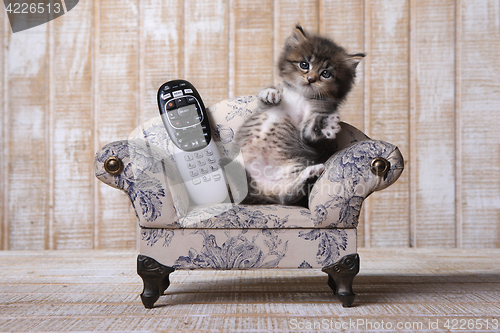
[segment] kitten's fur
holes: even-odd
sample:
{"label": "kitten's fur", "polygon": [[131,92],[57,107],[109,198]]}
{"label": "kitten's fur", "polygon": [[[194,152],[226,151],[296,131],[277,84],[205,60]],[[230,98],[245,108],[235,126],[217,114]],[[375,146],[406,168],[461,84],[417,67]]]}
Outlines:
{"label": "kitten's fur", "polygon": [[320,175],[324,170],[324,162],[332,155],[333,141],[340,130],[340,119],[337,113],[338,106],[346,97],[354,82],[356,65],[363,59],[364,54],[347,54],[344,49],[326,38],[307,33],[298,24],[292,35],[287,39],[278,63],[279,74],[283,81],[277,86],[264,89],[259,94],[260,103],[259,110],[242,125],[236,136],[236,141],[242,152],[248,179],[248,195],[242,203],[253,204],[266,204],[270,203],[287,204],[295,203],[307,194],[306,188],[308,181]]}

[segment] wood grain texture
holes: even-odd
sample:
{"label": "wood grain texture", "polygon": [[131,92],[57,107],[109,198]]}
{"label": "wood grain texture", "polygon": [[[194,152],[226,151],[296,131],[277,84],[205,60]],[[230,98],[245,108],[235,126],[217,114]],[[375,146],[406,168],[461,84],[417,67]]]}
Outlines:
{"label": "wood grain texture", "polygon": [[[138,112],[139,100],[138,93],[139,83],[138,65],[139,61],[138,48],[138,26],[139,20],[138,1],[125,1],[114,0],[98,2],[98,39],[96,59],[97,72],[95,73],[98,84],[96,109],[96,131],[98,148],[113,141],[126,139],[132,130],[138,126]],[[114,193],[113,189],[99,182],[96,204],[97,221],[94,230],[94,248],[121,247],[135,247],[137,226],[132,208],[129,199],[122,193]]]}
{"label": "wood grain texture", "polygon": [[[328,332],[345,331],[340,329],[298,329],[295,324],[338,323],[363,320],[349,332],[377,331],[367,327],[367,322],[392,324],[393,328],[378,331],[404,331],[395,328],[398,322],[419,325],[406,330],[414,332],[437,331],[429,328],[429,321],[439,322],[439,329],[445,331],[446,320],[476,319],[498,319],[500,315],[500,250],[414,249],[385,249],[360,249],[361,271],[354,280],[355,306],[346,310],[338,303],[328,286],[326,274],[318,270],[299,269],[291,270],[274,269],[217,271],[213,270],[179,270],[170,275],[171,284],[154,309],[144,309],[139,297],[142,290],[142,283],[136,272],[136,252],[86,251],[0,252],[0,266],[10,268],[0,271],[0,326],[3,331],[41,332],[96,331],[247,332],[282,332],[305,331]],[[498,331],[491,327],[487,330],[483,327],[479,331]]]}
{"label": "wood grain texture", "polygon": [[499,106],[500,102],[500,63],[497,55],[500,51],[500,3],[496,1],[461,1],[462,25],[461,58],[461,118],[462,186],[463,218],[462,233],[462,247],[500,247],[500,134],[498,130],[500,122]]}
{"label": "wood grain texture", "polygon": [[47,229],[49,207],[48,203],[49,193],[48,146],[49,88],[49,34],[49,25],[43,25],[11,35],[9,39],[8,107],[9,111],[8,154],[8,203],[7,212],[9,239],[8,248],[22,250],[33,249],[42,250],[46,248],[48,238]]}
{"label": "wood grain texture", "polygon": [[141,94],[138,96],[140,100],[140,124],[159,115],[157,103],[157,93],[160,86],[164,83],[170,80],[178,79],[183,77],[183,35],[184,9],[182,0],[172,1],[167,2],[159,0],[153,1],[140,1],[141,32],[141,36],[139,42],[141,46],[139,58],[141,66],[139,70],[139,74],[141,82]]}
{"label": "wood grain texture", "polygon": [[82,248],[91,249],[93,245],[93,206],[93,193],[92,182],[94,177],[93,172],[93,128],[92,105],[92,62],[91,53],[93,6],[93,2],[85,2],[80,4],[79,11],[69,11],[67,19],[53,22],[54,47],[52,73],[54,79],[53,84],[53,122],[52,135],[53,167],[54,171],[53,180],[53,218],[49,233],[51,238],[49,248],[56,249],[77,249]]}
{"label": "wood grain texture", "polygon": [[184,51],[184,77],[195,86],[204,100],[206,107],[211,105],[228,97],[229,89],[229,59],[228,38],[229,34],[228,23],[229,6],[227,0],[216,0],[208,2],[201,2],[193,0],[186,0],[184,3],[184,41],[183,45]]}
{"label": "wood grain texture", "polygon": [[432,246],[455,247],[456,226],[455,221],[455,64],[455,2],[451,0],[440,1],[411,1],[412,33],[410,63],[411,76],[410,81],[411,93],[410,108],[411,162],[411,209],[412,243],[416,246]]}
{"label": "wood grain texture", "polygon": [[[369,123],[365,129],[368,135],[374,138],[387,141],[397,145],[406,159],[410,156],[409,145],[409,121],[408,117],[409,95],[409,8],[407,2],[398,2],[379,0],[371,0],[364,3],[368,8],[370,26],[366,30],[365,39],[369,60],[365,65],[370,77],[369,85],[370,97],[368,108],[369,118]],[[409,174],[407,170],[394,185],[382,192],[374,194],[369,200],[369,226],[370,240],[368,246],[409,246],[410,233],[409,216]]]}
{"label": "wood grain texture", "polygon": [[273,4],[273,0],[260,0],[258,1],[246,0],[231,1],[230,22],[230,28],[234,41],[230,50],[231,54],[230,64],[234,64],[230,70],[231,76],[230,81],[235,87],[231,87],[230,96],[256,95],[263,88],[273,84],[273,72],[275,67],[273,49]]}
{"label": "wood grain texture", "polygon": [[1,62],[0,72],[2,79],[0,82],[0,154],[1,157],[0,162],[0,250],[4,250],[8,249],[9,234],[8,227],[8,218],[7,214],[9,210],[7,209],[8,205],[7,200],[8,178],[8,158],[9,154],[8,145],[8,117],[9,115],[7,102],[8,100],[6,73],[8,69],[7,64],[6,57],[8,54],[7,48],[8,34],[6,30],[9,28],[8,19],[6,13],[2,11],[0,14],[0,35],[2,39],[2,43],[0,45],[0,64]]}
{"label": "wood grain texture", "polygon": [[500,135],[498,131],[500,102],[500,67],[497,57],[500,47],[500,4],[494,0],[417,0],[396,1],[384,0],[307,0],[303,1],[263,0],[162,1],[158,0],[105,1],[95,0],[80,3],[66,15],[39,27],[13,34],[4,11],[0,16],[1,53],[0,116],[0,249],[136,248],[137,229],[134,211],[126,195],[94,180],[92,164],[94,153],[108,142],[125,139],[134,128],[157,115],[156,91],[164,81],[183,77],[196,85],[208,106],[229,97],[256,93],[277,80],[275,65],[284,42],[298,22],[307,29],[333,38],[351,52],[364,52],[368,54],[359,66],[356,85],[341,111],[342,118],[374,138],[388,141],[399,146],[406,160],[406,170],[396,184],[364,201],[358,232],[360,246],[475,247],[500,247]]}

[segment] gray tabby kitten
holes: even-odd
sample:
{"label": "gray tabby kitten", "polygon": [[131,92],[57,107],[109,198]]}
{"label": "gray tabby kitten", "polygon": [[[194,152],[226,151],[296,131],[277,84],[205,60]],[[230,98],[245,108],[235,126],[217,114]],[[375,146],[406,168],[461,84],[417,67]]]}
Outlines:
{"label": "gray tabby kitten", "polygon": [[260,101],[259,110],[254,114],[240,127],[235,138],[244,158],[248,181],[248,194],[242,204],[281,204],[286,205],[295,203],[306,195],[308,182],[320,175],[324,170],[324,163],[333,153],[336,135],[341,129],[339,124],[340,120],[337,109],[346,97],[354,82],[356,67],[365,54],[347,54],[344,48],[323,37],[307,33],[298,24],[292,35],[287,39],[278,63],[279,72],[282,82],[278,85],[264,89],[258,94]]}

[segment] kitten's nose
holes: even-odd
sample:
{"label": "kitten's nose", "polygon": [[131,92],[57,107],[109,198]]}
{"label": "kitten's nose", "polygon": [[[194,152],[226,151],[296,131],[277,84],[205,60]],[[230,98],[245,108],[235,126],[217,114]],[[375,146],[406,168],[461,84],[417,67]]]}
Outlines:
{"label": "kitten's nose", "polygon": [[307,78],[307,79],[309,83],[313,83],[317,81],[317,79],[315,75],[309,75]]}

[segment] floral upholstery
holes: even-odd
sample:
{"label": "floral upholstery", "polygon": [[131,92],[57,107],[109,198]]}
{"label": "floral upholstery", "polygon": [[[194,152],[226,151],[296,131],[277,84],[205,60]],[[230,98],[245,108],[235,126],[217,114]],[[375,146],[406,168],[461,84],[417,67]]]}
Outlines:
{"label": "floral upholstery", "polygon": [[[226,229],[155,229],[142,228],[141,233],[141,254],[155,259],[177,269],[209,268],[214,269],[282,268],[320,268],[334,264],[340,258],[347,254],[356,253],[356,229],[283,229],[271,228],[253,229],[236,228]],[[272,217],[263,219],[264,225],[269,224],[273,226]]]}
{"label": "floral upholstery", "polygon": [[[370,139],[360,131],[346,123],[341,124],[342,130],[336,139],[337,151],[327,162],[325,170],[311,189],[309,200],[309,209],[301,207],[274,205],[251,206],[225,203],[201,208],[189,208],[189,199],[174,164],[173,146],[159,116],[137,128],[127,140],[114,142],[106,145],[95,155],[95,176],[105,183],[127,193],[135,210],[141,230],[141,253],[176,269],[208,268],[223,269],[252,268],[319,268],[331,265],[346,254],[356,253],[356,229],[363,200],[373,192],[386,188],[397,180],[403,169],[403,159],[397,147],[389,143]],[[235,131],[257,108],[257,97],[248,96],[223,101],[209,108],[214,138],[222,155],[233,161],[239,153],[233,142]],[[124,162],[124,171],[118,175],[111,175],[104,170],[104,161],[114,155]],[[377,176],[370,171],[370,162],[377,157],[382,157],[390,162],[390,170],[382,176]],[[244,169],[241,178],[245,179]]]}

